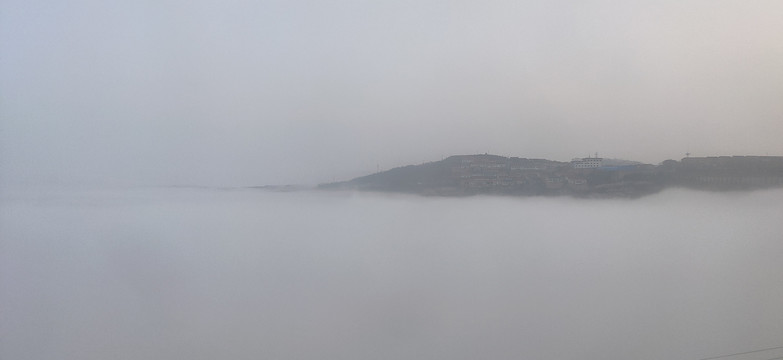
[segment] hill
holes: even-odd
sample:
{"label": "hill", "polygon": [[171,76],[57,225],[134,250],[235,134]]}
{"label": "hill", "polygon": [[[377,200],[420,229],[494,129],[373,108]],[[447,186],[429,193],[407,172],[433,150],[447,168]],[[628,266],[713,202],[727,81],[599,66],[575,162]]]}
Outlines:
{"label": "hill", "polygon": [[627,160],[594,158],[576,159],[570,163],[541,159],[532,159],[484,154],[480,155],[455,155],[440,161],[405,166],[345,181],[318,185],[320,189],[332,189],[412,193],[426,195],[455,196],[482,194],[535,195],[567,195],[587,197],[603,196],[616,197],[637,197],[657,192],[667,187],[676,186],[708,190],[745,190],[783,186],[783,157],[769,156],[736,156],[685,158],[680,161],[668,160],[657,166]]}

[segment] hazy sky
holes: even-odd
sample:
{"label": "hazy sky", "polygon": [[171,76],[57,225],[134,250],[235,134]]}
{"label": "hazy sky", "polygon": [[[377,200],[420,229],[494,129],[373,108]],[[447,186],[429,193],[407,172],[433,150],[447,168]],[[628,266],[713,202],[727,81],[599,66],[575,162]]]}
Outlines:
{"label": "hazy sky", "polygon": [[0,175],[6,183],[251,185],[277,183],[313,183],[348,178],[391,167],[434,160],[453,154],[483,153],[564,160],[593,153],[654,163],[692,155],[783,155],[783,1],[519,1],[193,1],[56,1],[4,0],[0,5]]}

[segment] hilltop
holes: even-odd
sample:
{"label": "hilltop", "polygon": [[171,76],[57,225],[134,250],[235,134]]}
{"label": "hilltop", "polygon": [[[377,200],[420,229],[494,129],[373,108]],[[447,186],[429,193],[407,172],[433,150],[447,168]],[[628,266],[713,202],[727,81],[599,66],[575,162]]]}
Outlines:
{"label": "hilltop", "polygon": [[676,186],[710,190],[745,190],[783,186],[783,156],[747,156],[693,157],[685,158],[680,161],[668,160],[656,166],[627,160],[592,158],[573,159],[570,163],[543,159],[532,159],[484,154],[480,155],[454,155],[443,160],[417,165],[408,165],[346,181],[318,185],[320,189],[342,189],[366,191],[400,192],[427,195],[456,196],[480,194],[535,195],[568,195],[584,197],[602,196],[617,197],[636,197],[654,193],[668,187]]}

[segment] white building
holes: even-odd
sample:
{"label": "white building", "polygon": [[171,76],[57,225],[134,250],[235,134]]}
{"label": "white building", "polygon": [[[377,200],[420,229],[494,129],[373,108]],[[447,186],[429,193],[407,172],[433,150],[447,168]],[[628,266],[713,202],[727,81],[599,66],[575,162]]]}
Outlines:
{"label": "white building", "polygon": [[574,168],[578,168],[582,169],[587,168],[598,168],[602,166],[603,158],[594,157],[596,158],[576,158],[572,159],[571,163]]}

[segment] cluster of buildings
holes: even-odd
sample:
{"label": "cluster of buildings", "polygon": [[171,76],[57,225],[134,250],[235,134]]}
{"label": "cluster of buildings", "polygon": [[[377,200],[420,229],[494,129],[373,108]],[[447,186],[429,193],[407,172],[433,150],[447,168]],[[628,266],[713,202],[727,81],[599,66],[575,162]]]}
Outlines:
{"label": "cluster of buildings", "polygon": [[717,157],[701,157],[695,158],[685,157],[676,167],[677,177],[681,184],[689,186],[712,188],[758,188],[783,186],[783,157],[779,156],[719,156]]}
{"label": "cluster of buildings", "polygon": [[484,155],[469,155],[452,157],[451,174],[461,188],[477,191],[494,190],[502,191],[539,192],[567,190],[574,191],[588,191],[588,179],[595,170],[602,168],[603,159],[597,157],[579,158],[573,159],[570,163],[553,161],[544,159],[510,158],[486,154]]}
{"label": "cluster of buildings", "polygon": [[540,194],[549,193],[613,193],[633,194],[657,191],[668,186],[680,186],[710,189],[745,189],[783,186],[783,156],[747,156],[687,157],[678,162],[670,159],[659,166],[644,164],[622,165],[606,164],[604,159],[598,157],[576,158],[567,163],[540,159],[511,158],[489,155],[469,155],[457,157],[459,161],[452,162],[451,173],[460,188],[468,192],[515,192]]}

